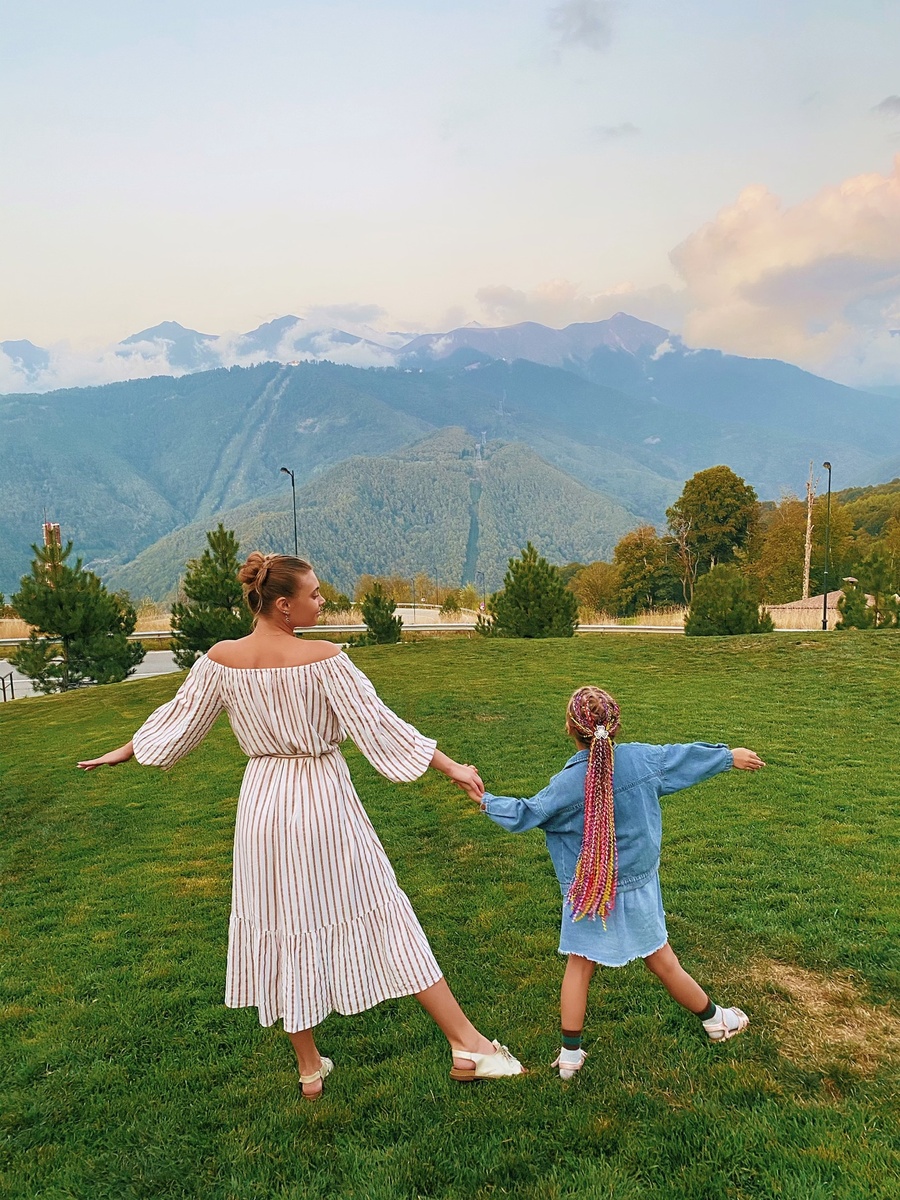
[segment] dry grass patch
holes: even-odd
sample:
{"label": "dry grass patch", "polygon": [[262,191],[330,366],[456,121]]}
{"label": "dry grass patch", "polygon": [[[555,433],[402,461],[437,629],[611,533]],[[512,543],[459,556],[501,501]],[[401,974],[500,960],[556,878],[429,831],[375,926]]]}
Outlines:
{"label": "dry grass patch", "polygon": [[865,1004],[854,982],[845,974],[828,976],[793,965],[762,958],[752,965],[746,975],[767,994],[765,1018],[777,1031],[780,1052],[798,1065],[822,1065],[837,1058],[860,1073],[869,1074],[885,1061],[900,1061],[900,1018],[890,1007]]}
{"label": "dry grass patch", "polygon": [[15,638],[28,638],[31,630],[27,622],[17,618],[0,618],[0,638],[6,639]]}

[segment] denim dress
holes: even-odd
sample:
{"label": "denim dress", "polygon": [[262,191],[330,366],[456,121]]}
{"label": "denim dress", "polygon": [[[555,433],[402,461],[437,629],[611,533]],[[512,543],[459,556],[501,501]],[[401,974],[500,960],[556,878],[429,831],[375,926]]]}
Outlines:
{"label": "denim dress", "polygon": [[562,893],[563,905],[559,953],[579,955],[605,966],[620,967],[637,958],[645,958],[662,948],[668,940],[658,872],[662,830],[660,797],[686,788],[733,767],[732,753],[726,745],[702,743],[658,745],[626,743],[616,747],[613,784],[619,882],[614,906],[604,925],[599,917],[574,920],[566,898],[580,853],[584,824],[584,787],[589,750],[579,750],[541,792],[527,800],[485,793],[481,807],[499,826],[513,833],[541,827]]}

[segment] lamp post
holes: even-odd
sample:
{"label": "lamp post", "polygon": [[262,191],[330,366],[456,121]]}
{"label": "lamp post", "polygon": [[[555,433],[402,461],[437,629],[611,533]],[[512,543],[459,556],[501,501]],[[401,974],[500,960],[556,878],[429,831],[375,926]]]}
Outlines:
{"label": "lamp post", "polygon": [[832,464],[826,460],[822,465],[828,472],[827,497],[825,534],[825,554],[823,580],[823,607],[822,630],[827,632],[828,624],[827,610],[828,604],[828,575],[830,528],[830,509]]}
{"label": "lamp post", "polygon": [[281,467],[280,471],[286,474],[290,477],[292,489],[293,517],[294,539],[294,553],[295,557],[299,557],[298,546],[297,512],[296,503],[295,476],[293,471],[285,467]]}
{"label": "lamp post", "polygon": [[476,590],[480,588],[482,593],[481,610],[482,612],[486,612],[486,602],[485,579],[484,571],[477,571],[475,577]]}

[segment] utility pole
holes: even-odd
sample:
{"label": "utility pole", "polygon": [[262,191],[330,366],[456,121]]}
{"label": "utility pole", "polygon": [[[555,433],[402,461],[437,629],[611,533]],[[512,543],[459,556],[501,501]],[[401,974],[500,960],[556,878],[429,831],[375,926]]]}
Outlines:
{"label": "utility pole", "polygon": [[802,598],[808,600],[809,594],[813,523],[813,506],[815,495],[813,481],[813,464],[810,460],[809,476],[806,486],[807,508],[803,583]]}
{"label": "utility pole", "polygon": [[298,535],[297,518],[296,497],[295,480],[294,471],[282,466],[279,472],[284,473],[290,477],[292,489],[293,522],[294,534],[294,556],[298,558]]}
{"label": "utility pole", "polygon": [[823,631],[827,631],[828,627],[827,613],[828,589],[829,546],[830,532],[830,516],[831,496],[832,464],[827,461],[822,464],[828,472],[827,499],[826,515],[825,538],[824,579],[823,592],[823,612],[822,627]]}

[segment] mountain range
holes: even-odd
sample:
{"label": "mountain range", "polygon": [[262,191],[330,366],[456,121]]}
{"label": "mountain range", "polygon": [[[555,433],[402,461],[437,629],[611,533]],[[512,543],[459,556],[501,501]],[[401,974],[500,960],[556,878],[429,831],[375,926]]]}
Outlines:
{"label": "mountain range", "polygon": [[[96,387],[0,396],[0,433],[6,453],[0,481],[0,590],[14,591],[43,518],[58,519],[85,559],[112,582],[140,594],[162,595],[174,586],[185,558],[202,547],[202,533],[220,518],[241,528],[244,544],[285,545],[291,492],[280,466],[295,472],[302,543],[332,581],[346,589],[360,571],[425,570],[457,583],[479,571],[496,587],[509,556],[529,538],[554,561],[606,555],[620,534],[643,520],[658,525],[689,474],[724,461],[768,498],[802,488],[810,461],[832,460],[838,485],[875,483],[900,473],[900,398],[856,391],[773,360],[750,360],[687,347],[663,329],[620,313],[608,321],[551,329],[531,322],[493,330],[474,325],[392,346],[338,330],[309,330],[289,316],[227,341],[236,358],[265,358],[256,366],[197,370],[218,340],[169,322],[122,342],[123,353],[157,354],[164,341],[169,367],[185,371]],[[309,359],[323,338],[356,354],[377,350],[387,364],[368,369]],[[287,348],[294,357],[286,364],[271,358]]]}

